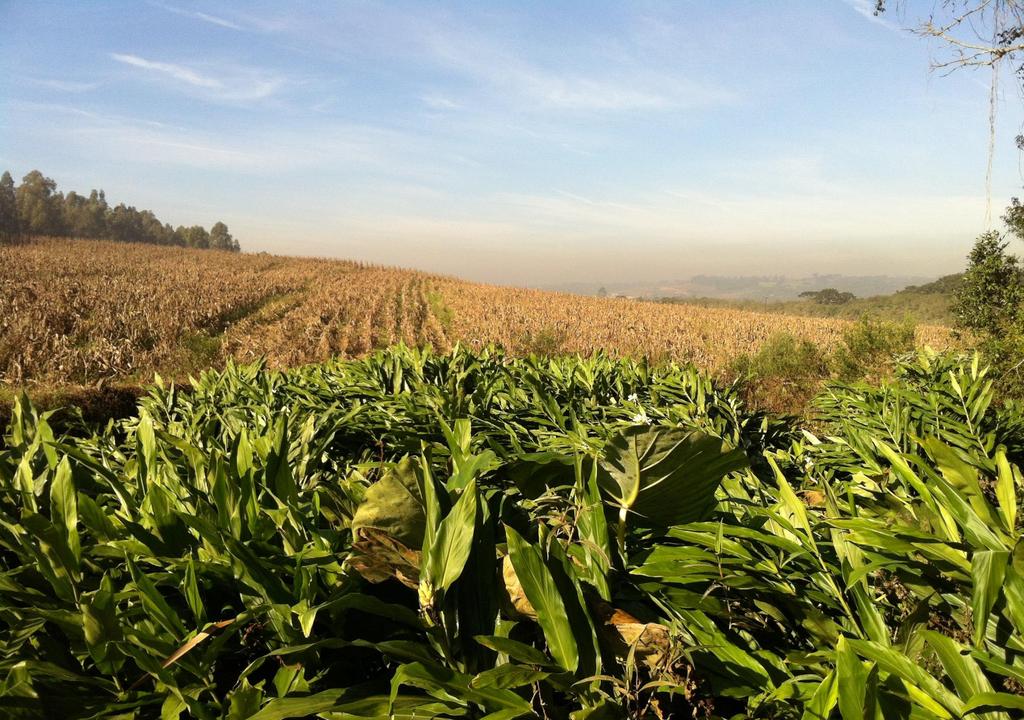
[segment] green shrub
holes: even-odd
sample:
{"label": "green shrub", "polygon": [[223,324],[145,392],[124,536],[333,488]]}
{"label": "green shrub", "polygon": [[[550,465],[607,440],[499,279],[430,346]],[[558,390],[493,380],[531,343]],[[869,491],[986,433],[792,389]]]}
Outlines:
{"label": "green shrub", "polygon": [[988,362],[992,363],[992,377],[1003,399],[1024,399],[1024,328],[1020,322],[1006,328],[1004,332],[982,338],[978,343],[978,347]]}
{"label": "green shrub", "polygon": [[1018,258],[1007,252],[1008,242],[998,231],[989,231],[979,236],[968,257],[969,265],[955,294],[952,309],[958,327],[992,336],[998,336],[1017,323],[1024,303],[1024,271],[1020,266]]}
{"label": "green shrub", "polygon": [[793,378],[806,377],[819,377],[827,371],[827,362],[820,348],[812,342],[798,338],[788,333],[781,333],[771,336],[754,355],[742,355],[736,361],[735,366],[742,374],[760,378],[787,377]]}
{"label": "green shrub", "polygon": [[814,343],[786,333],[774,334],[757,352],[740,356],[731,364],[730,373],[743,381],[746,399],[754,406],[781,413],[802,414],[825,381],[835,378],[846,380],[883,377],[889,374],[896,357],[915,348],[915,329],[912,321],[890,322],[864,317],[844,332],[841,344],[831,353],[827,353]]}
{"label": "green shrub", "polygon": [[452,310],[445,301],[442,294],[437,291],[428,291],[427,298],[431,312],[445,331],[450,330],[454,318],[454,314]]}
{"label": "green shrub", "polygon": [[557,354],[562,351],[566,338],[566,331],[552,326],[545,326],[534,332],[528,330],[522,337],[521,344],[525,353],[541,357],[549,357]]}
{"label": "green shrub", "polygon": [[183,373],[192,373],[217,365],[221,358],[222,335],[210,335],[203,331],[183,333],[178,342],[180,360],[178,364]]}
{"label": "green shrub", "polygon": [[864,317],[844,332],[842,344],[834,352],[832,363],[837,376],[842,379],[853,379],[865,376],[875,376],[886,373],[896,355],[912,351],[915,346],[915,325],[909,319],[902,322],[893,322]]}
{"label": "green shrub", "polygon": [[816,344],[807,340],[799,339],[787,332],[771,336],[756,353],[738,356],[730,370],[743,381],[748,401],[754,405],[774,411],[795,414],[800,412],[820,388],[823,381],[829,377],[828,358]]}

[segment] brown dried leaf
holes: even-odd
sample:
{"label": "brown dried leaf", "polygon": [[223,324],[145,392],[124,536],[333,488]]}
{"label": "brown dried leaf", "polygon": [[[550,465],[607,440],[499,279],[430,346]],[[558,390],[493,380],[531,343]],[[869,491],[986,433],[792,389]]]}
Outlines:
{"label": "brown dried leaf", "polygon": [[414,589],[418,588],[421,557],[420,551],[411,549],[382,531],[371,528],[359,528],[347,563],[371,583],[380,583],[393,577],[406,586]]}

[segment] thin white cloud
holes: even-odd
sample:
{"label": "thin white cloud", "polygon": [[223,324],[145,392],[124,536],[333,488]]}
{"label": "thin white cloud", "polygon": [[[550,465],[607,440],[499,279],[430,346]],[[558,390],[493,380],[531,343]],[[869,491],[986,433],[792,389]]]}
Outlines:
{"label": "thin white cloud", "polygon": [[222,88],[223,84],[217,79],[203,76],[185,67],[176,64],[152,61],[134,55],[113,53],[109,57],[119,62],[136,67],[161,73],[179,81],[198,87],[213,89]]}
{"label": "thin white cloud", "polygon": [[671,197],[689,204],[695,204],[712,207],[726,212],[732,208],[727,201],[711,193],[699,190],[666,190],[664,193]]}
{"label": "thin white cloud", "polygon": [[225,28],[238,31],[242,31],[244,28],[238,24],[229,20],[202,12],[189,10],[175,6],[157,2],[151,2],[150,4],[172,13],[195,19]]}
{"label": "thin white cloud", "polygon": [[143,158],[147,163],[181,165],[211,169],[232,169],[249,170],[263,166],[266,157],[255,150],[230,144],[193,130],[146,119],[93,111],[68,105],[15,102],[10,108],[23,116],[46,116],[47,122],[36,129],[42,138],[66,135],[70,128],[74,128],[73,136],[83,144],[68,146],[72,149],[106,157]]}
{"label": "thin white cloud", "polygon": [[433,94],[423,96],[420,98],[423,103],[432,109],[443,110],[452,110],[462,108],[461,104],[447,97],[440,95]]}
{"label": "thin white cloud", "polygon": [[572,110],[650,110],[709,106],[733,102],[736,98],[730,90],[714,85],[696,81],[686,77],[654,71],[632,58],[604,58],[607,66],[599,77],[561,69],[543,67],[525,60],[516,52],[468,33],[451,34],[437,29],[428,39],[428,49],[436,61],[464,75],[471,77],[488,89],[503,97],[534,106]]}
{"label": "thin white cloud", "polygon": [[679,48],[648,47],[641,35],[631,36],[621,43],[606,36],[569,37],[557,53],[535,53],[527,37],[511,37],[492,26],[499,9],[481,18],[472,12],[454,14],[436,6],[418,5],[399,8],[378,4],[347,3],[331,5],[331,10],[313,13],[304,8],[293,9],[286,24],[274,26],[312,52],[345,60],[355,58],[413,63],[416,71],[438,71],[449,85],[459,90],[446,92],[433,86],[416,99],[436,111],[452,110],[448,102],[456,103],[461,111],[491,110],[509,115],[508,108],[525,111],[536,117],[551,111],[622,111],[685,110],[737,103],[739,93],[717,80],[703,62],[691,66]]}
{"label": "thin white cloud", "polygon": [[72,93],[81,93],[90,91],[100,87],[101,83],[97,82],[83,82],[58,79],[40,78],[31,78],[26,81],[33,85],[63,92]]}
{"label": "thin white cloud", "polygon": [[[800,238],[821,242],[844,235],[865,242],[887,243],[893,237],[919,240],[945,233],[970,238],[977,232],[984,210],[984,197],[959,195],[909,195],[894,204],[890,196],[861,188],[842,198],[823,193],[789,193],[773,197],[751,194],[730,196],[713,194],[695,187],[659,191],[619,202],[593,199],[558,190],[555,195],[505,193],[494,196],[495,206],[505,208],[497,217],[521,228],[524,234],[546,232],[570,241],[597,241],[603,238],[635,238],[649,247],[670,247],[682,252],[690,244],[714,238],[725,247],[753,238],[789,244]],[[926,224],[920,221],[923,216],[934,220]]]}
{"label": "thin white cloud", "polygon": [[43,103],[20,101],[13,101],[9,107],[13,110],[22,111],[28,115],[44,113],[48,116],[73,115],[104,123],[124,123],[185,132],[186,128],[171,125],[157,121],[140,119],[111,113],[99,113],[70,105],[58,103]]}
{"label": "thin white cloud", "polygon": [[219,68],[217,74],[205,74],[179,64],[150,60],[133,54],[111,53],[110,57],[118,62],[147,71],[151,74],[163,76],[194,89],[208,99],[236,102],[252,101],[264,99],[272,95],[280,89],[284,83],[281,78],[269,76],[258,70],[247,68],[227,67]]}
{"label": "thin white cloud", "polygon": [[218,17],[209,15],[201,12],[196,12],[191,15],[196,18],[219,26],[236,30],[241,30],[241,27],[231,22]]}
{"label": "thin white cloud", "polygon": [[10,107],[12,118],[46,117],[46,123],[36,123],[33,131],[41,144],[51,143],[56,138],[70,138],[63,146],[70,152],[95,162],[95,158],[117,158],[123,162],[156,166],[182,166],[229,172],[268,174],[297,171],[325,171],[343,166],[357,174],[360,186],[367,184],[369,177],[375,182],[418,184],[424,187],[435,187],[450,179],[459,168],[459,159],[453,155],[441,158],[432,143],[400,131],[358,124],[328,123],[320,126],[315,134],[285,127],[270,127],[248,133],[207,131],[194,127],[182,127],[62,104],[15,101]]}

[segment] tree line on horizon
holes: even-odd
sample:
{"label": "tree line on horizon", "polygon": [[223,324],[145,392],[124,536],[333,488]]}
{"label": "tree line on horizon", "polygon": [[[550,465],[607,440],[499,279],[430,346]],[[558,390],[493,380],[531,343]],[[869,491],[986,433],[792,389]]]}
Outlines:
{"label": "tree line on horizon", "polygon": [[122,203],[112,207],[108,204],[104,191],[93,189],[87,197],[74,191],[65,193],[57,191],[57,182],[34,169],[23,177],[21,184],[16,187],[10,171],[5,171],[0,179],[0,244],[13,244],[33,236],[71,237],[230,251],[240,251],[240,244],[230,233],[225,223],[218,221],[208,230],[200,225],[174,227],[168,223],[162,223],[151,210],[140,210]]}

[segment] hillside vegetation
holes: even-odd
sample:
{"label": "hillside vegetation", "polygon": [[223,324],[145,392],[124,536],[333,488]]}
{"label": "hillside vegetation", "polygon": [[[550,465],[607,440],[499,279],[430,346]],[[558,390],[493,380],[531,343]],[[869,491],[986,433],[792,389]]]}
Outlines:
{"label": "hillside vegetation", "polygon": [[1024,560],[1021,556],[1024,418],[1014,405],[999,409],[979,360],[922,354],[904,359],[890,384],[833,386],[818,400],[820,434],[747,410],[736,393],[692,368],[615,359],[512,359],[495,350],[439,355],[397,348],[367,358],[279,372],[243,365],[201,375],[185,393],[166,384],[151,388],[132,419],[60,433],[22,400],[0,448],[0,706],[7,718],[309,718],[543,718],[549,720],[703,718],[1016,718],[1024,709]]}
{"label": "hillside vegetation", "polygon": [[939,279],[933,282],[906,288],[895,293],[868,297],[857,297],[842,303],[830,304],[808,299],[774,302],[723,300],[711,298],[661,298],[662,302],[694,305],[707,308],[729,308],[750,311],[789,315],[856,320],[865,316],[898,320],[908,319],[912,322],[931,325],[951,326],[954,321],[952,310],[953,297],[962,275],[954,274]]}
{"label": "hillside vegetation", "polygon": [[[727,368],[739,354],[755,351],[782,332],[827,350],[840,345],[851,324],[841,320],[798,317],[733,309],[597,298],[483,285],[417,272],[347,262],[192,250],[141,245],[49,239],[15,247],[0,247],[0,380],[7,388],[117,382],[147,383],[155,373],[176,379],[231,359],[247,362],[264,357],[272,367],[288,367],[335,357],[356,357],[399,341],[444,351],[458,343],[478,349],[494,342],[514,354],[591,353],[604,350],[614,355],[692,362],[709,372]],[[949,345],[949,332],[940,326],[918,326],[917,342],[939,348]]]}

